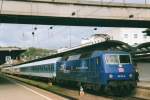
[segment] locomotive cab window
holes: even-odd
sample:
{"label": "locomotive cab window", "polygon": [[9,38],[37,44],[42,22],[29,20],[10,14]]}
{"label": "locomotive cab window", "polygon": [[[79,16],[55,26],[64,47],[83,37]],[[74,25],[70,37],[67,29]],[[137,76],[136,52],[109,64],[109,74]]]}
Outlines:
{"label": "locomotive cab window", "polygon": [[119,55],[120,61],[120,63],[131,63],[130,58],[130,56],[128,55]]}
{"label": "locomotive cab window", "polygon": [[106,63],[109,64],[118,64],[119,62],[118,55],[114,55],[108,54],[105,56]]}

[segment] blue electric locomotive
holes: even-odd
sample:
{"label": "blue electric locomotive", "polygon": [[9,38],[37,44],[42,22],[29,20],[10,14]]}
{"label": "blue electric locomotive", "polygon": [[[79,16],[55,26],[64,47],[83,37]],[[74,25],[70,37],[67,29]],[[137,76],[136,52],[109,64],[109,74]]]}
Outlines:
{"label": "blue electric locomotive", "polygon": [[126,90],[133,91],[129,89],[134,89],[136,86],[135,74],[135,70],[131,60],[131,57],[129,53],[121,51],[93,51],[95,52],[81,53],[83,54],[73,55],[69,56],[68,58],[64,57],[64,59],[60,60],[62,61],[57,63],[57,80],[61,80],[69,82],[74,82],[82,84],[83,87],[97,90],[101,89],[105,89],[105,91],[112,91],[121,90],[121,91],[125,89]]}

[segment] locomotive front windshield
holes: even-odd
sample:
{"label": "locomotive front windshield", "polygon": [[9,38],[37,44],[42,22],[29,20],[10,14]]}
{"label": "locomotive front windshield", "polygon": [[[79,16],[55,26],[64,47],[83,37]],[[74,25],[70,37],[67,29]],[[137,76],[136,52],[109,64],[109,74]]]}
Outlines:
{"label": "locomotive front windshield", "polygon": [[106,57],[106,63],[109,64],[118,64],[119,62],[118,56],[116,55],[111,55],[107,54]]}
{"label": "locomotive front windshield", "polygon": [[131,63],[130,58],[130,56],[128,55],[119,55],[120,63]]}
{"label": "locomotive front windshield", "polygon": [[122,63],[120,64],[125,63],[131,63],[130,58],[130,56],[128,55],[116,55],[112,54],[114,55],[110,54],[107,54],[105,57],[106,63],[109,64],[118,64]]}

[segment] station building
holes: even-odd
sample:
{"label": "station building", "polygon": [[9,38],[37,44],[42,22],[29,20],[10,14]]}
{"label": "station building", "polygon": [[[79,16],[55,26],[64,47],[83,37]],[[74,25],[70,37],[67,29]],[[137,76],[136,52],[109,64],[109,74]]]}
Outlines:
{"label": "station building", "polygon": [[99,30],[102,32],[96,32],[99,34],[95,34],[90,37],[86,39],[83,39],[81,42],[82,45],[86,44],[95,43],[99,42],[104,41],[102,37],[101,38],[100,34],[105,34],[109,35],[111,40],[117,40],[127,43],[132,46],[136,46],[138,45],[146,42],[150,42],[150,37],[149,37],[145,35],[147,34],[142,32],[146,30],[145,28],[110,28],[110,29],[103,31]]}

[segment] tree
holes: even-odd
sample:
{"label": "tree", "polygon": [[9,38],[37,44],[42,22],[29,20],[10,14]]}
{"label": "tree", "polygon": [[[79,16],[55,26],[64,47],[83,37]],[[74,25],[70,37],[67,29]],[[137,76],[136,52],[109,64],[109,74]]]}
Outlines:
{"label": "tree", "polygon": [[39,48],[35,48],[31,47],[32,48],[28,48],[28,50],[26,52],[22,53],[21,57],[25,57],[27,59],[25,60],[29,60],[38,59],[39,58],[48,56],[52,54],[56,53],[56,50],[51,50]]}

